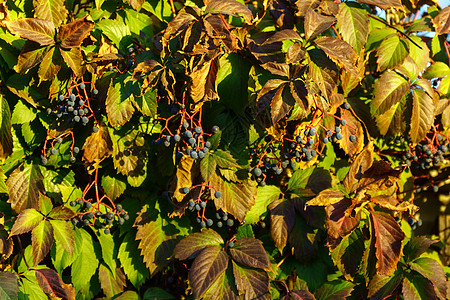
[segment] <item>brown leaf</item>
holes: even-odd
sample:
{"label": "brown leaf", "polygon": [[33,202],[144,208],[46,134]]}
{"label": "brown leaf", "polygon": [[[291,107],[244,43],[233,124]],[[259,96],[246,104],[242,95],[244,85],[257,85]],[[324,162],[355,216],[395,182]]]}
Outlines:
{"label": "brown leaf", "polygon": [[321,191],[315,198],[314,198],[310,200],[305,204],[308,206],[326,206],[334,204],[341,201],[344,197],[343,193],[341,191],[337,190],[327,190],[329,189]]}
{"label": "brown leaf", "polygon": [[27,73],[31,69],[37,65],[41,63],[44,57],[48,53],[49,47],[40,47],[35,43],[30,41],[26,41],[18,58],[17,64],[13,67],[15,71],[22,74]]}
{"label": "brown leaf", "polygon": [[336,38],[330,37],[322,37],[315,40],[316,45],[320,48],[332,59],[336,61],[340,64],[349,72],[358,77],[359,71],[356,66],[356,63],[358,59],[358,56],[350,45],[346,42],[342,40]]}
{"label": "brown leaf", "polygon": [[134,8],[132,9],[139,11],[144,3],[146,1],[144,0],[127,0],[129,4]]}
{"label": "brown leaf", "polygon": [[164,46],[171,38],[177,35],[184,30],[189,26],[191,22],[195,21],[200,12],[197,8],[189,7],[183,7],[177,14],[168,24],[163,36],[162,42]]}
{"label": "brown leaf", "polygon": [[180,160],[177,167],[177,171],[171,182],[169,186],[169,190],[172,194],[172,197],[178,202],[182,202],[187,195],[181,192],[184,187],[189,187],[193,186],[200,174],[199,166],[195,163],[197,162],[189,156],[184,155]]}
{"label": "brown leaf", "polygon": [[215,231],[211,229],[207,229],[200,232],[194,233],[189,235],[180,241],[176,246],[173,252],[176,258],[182,260],[189,259],[193,259],[197,257],[203,249],[209,246],[219,246],[225,242],[220,235]]}
{"label": "brown leaf", "polygon": [[281,42],[287,40],[296,41],[300,41],[302,40],[300,36],[296,31],[289,29],[284,29],[286,30],[277,31],[271,36],[265,40],[263,44],[269,44],[277,42]]}
{"label": "brown leaf", "polygon": [[261,65],[264,69],[268,70],[272,74],[284,77],[289,77],[290,69],[289,65],[285,63],[268,62],[266,63]]}
{"label": "brown leaf", "polygon": [[98,271],[98,276],[101,287],[105,295],[109,298],[114,298],[115,295],[122,293],[126,284],[126,278],[124,272],[120,268],[116,268],[114,274],[104,264],[100,264]]}
{"label": "brown leaf", "polygon": [[295,3],[297,7],[298,13],[297,11],[297,15],[302,17],[306,15],[309,10],[313,10],[319,6],[321,1],[319,0],[296,0]]}
{"label": "brown leaf", "polygon": [[281,85],[278,89],[275,93],[275,94],[271,102],[271,111],[272,123],[275,124],[277,123],[283,118],[287,115],[294,105],[294,102],[292,98],[287,96],[286,93],[289,93],[289,90],[286,85]]}
{"label": "brown leaf", "polygon": [[89,163],[99,162],[110,156],[112,152],[112,142],[107,128],[103,122],[98,125],[99,131],[97,132],[92,132],[90,136],[86,140],[83,146],[84,153],[83,156],[83,160]]}
{"label": "brown leaf", "polygon": [[322,51],[323,50],[315,49],[308,52],[308,60],[309,64],[308,73],[320,90],[324,98],[328,100],[336,88],[339,78],[338,70],[336,66]]}
{"label": "brown leaf", "polygon": [[390,276],[396,268],[401,256],[404,254],[402,252],[403,246],[402,242],[405,237],[404,233],[394,218],[389,214],[382,212],[372,211],[370,215],[372,229],[372,233],[375,237],[375,243],[377,262],[376,266],[378,273]]}
{"label": "brown leaf", "polygon": [[435,109],[433,100],[424,90],[417,88],[413,90],[413,107],[411,119],[411,127],[410,134],[413,144],[417,144],[424,139],[428,131],[431,127],[434,121],[434,109]]}
{"label": "brown leaf", "polygon": [[39,285],[46,294],[50,297],[57,297],[64,300],[75,299],[74,295],[68,290],[66,286],[60,277],[57,272],[51,269],[36,269],[35,272],[37,280]]}
{"label": "brown leaf", "polygon": [[375,161],[369,169],[365,171],[360,182],[360,188],[363,188],[367,190],[380,191],[387,190],[394,186],[399,179],[402,172],[402,170],[394,170],[390,165],[390,164],[384,161]]}
{"label": "brown leaf", "polygon": [[289,86],[291,94],[293,97],[296,103],[303,109],[305,113],[309,110],[310,106],[310,103],[307,96],[308,93],[305,85],[303,81],[301,80],[292,80],[294,81],[290,81]]}
{"label": "brown leaf", "polygon": [[194,261],[189,271],[189,282],[192,287],[195,298],[201,298],[202,296],[219,276],[225,271],[228,265],[228,261],[229,259],[227,253],[223,251],[220,246],[208,246],[200,253]]}
{"label": "brown leaf", "polygon": [[38,43],[42,46],[55,44],[54,37],[56,29],[52,21],[30,18],[26,18],[24,19],[19,19],[14,21],[10,21],[4,22],[8,28],[12,33],[17,34],[21,37]]}
{"label": "brown leaf", "polygon": [[47,20],[51,21],[56,27],[60,26],[67,16],[68,11],[64,4],[64,0],[33,0],[34,12],[35,17],[39,19]]}
{"label": "brown leaf", "polygon": [[[341,149],[351,157],[352,157],[361,152],[364,146],[364,131],[361,123],[354,114],[352,110],[343,111],[341,117],[347,121],[347,125],[343,126],[341,132],[343,136],[342,140],[338,140],[339,145]],[[356,136],[356,141],[351,143],[350,138],[351,134],[352,135]]]}
{"label": "brown leaf", "polygon": [[61,64],[57,62],[61,61],[57,51],[55,51],[56,47],[52,47],[45,55],[42,60],[42,61],[39,66],[38,75],[41,82],[44,81],[53,80],[53,79],[58,73],[61,68]]}
{"label": "brown leaf", "polygon": [[269,205],[271,225],[271,235],[276,247],[278,248],[281,253],[286,245],[289,235],[295,223],[295,210],[291,202],[289,201],[277,199]]}
{"label": "brown leaf", "polygon": [[231,213],[238,221],[243,222],[246,214],[255,203],[257,191],[256,185],[251,180],[247,180],[237,183],[229,182],[225,180],[219,175],[213,174],[210,179],[208,184],[214,187],[218,190],[222,192],[222,197],[214,200],[215,205],[217,209],[221,209],[225,212]]}
{"label": "brown leaf", "polygon": [[289,29],[293,29],[296,22],[294,11],[291,6],[290,1],[284,0],[274,0],[270,2],[269,11],[276,23],[280,28]]}
{"label": "brown leaf", "polygon": [[263,246],[261,241],[257,239],[248,237],[243,237],[245,238],[238,239],[230,249],[230,253],[233,260],[243,265],[253,268],[257,268],[269,270],[271,266],[268,256]]}
{"label": "brown leaf", "polygon": [[350,166],[349,171],[344,180],[344,185],[347,192],[350,193],[354,192],[359,186],[359,182],[362,178],[365,171],[369,169],[373,162],[372,151],[373,153],[373,144],[369,143],[363,150],[361,153],[360,152]]}
{"label": "brown leaf", "polygon": [[268,299],[269,285],[269,278],[266,272],[256,269],[247,268],[238,264],[233,261],[233,273],[236,286],[238,290],[243,296],[244,300],[263,299]]}
{"label": "brown leaf", "polygon": [[375,5],[383,9],[387,9],[392,7],[401,8],[399,9],[403,8],[403,6],[401,2],[401,0],[357,0],[358,2],[367,4],[371,5]]}
{"label": "brown leaf", "polygon": [[[234,35],[230,33],[229,26],[220,15],[209,15],[203,19],[204,28],[209,37],[212,38],[218,47],[223,44],[226,48],[227,52],[235,51],[238,47],[238,38]],[[194,48],[198,49],[198,42]]]}
{"label": "brown leaf", "polygon": [[133,80],[135,80],[139,79],[142,73],[145,73],[153,71],[153,69],[161,65],[160,63],[154,60],[145,60],[145,61],[138,63],[134,69],[132,77]]}
{"label": "brown leaf", "polygon": [[391,71],[385,71],[381,76],[375,83],[374,97],[371,103],[371,107],[374,112],[383,113],[389,110],[393,105],[397,103],[406,95],[410,88],[409,82],[395,72]]}
{"label": "brown leaf", "polygon": [[333,25],[336,21],[335,17],[325,16],[320,14],[311,9],[309,9],[306,14],[304,23],[306,40],[310,40],[313,39]]}
{"label": "brown leaf", "polygon": [[60,46],[63,48],[71,48],[80,47],[83,40],[87,37],[94,26],[94,23],[90,21],[87,21],[87,17],[82,18],[67,24],[61,26],[58,33],[57,37],[61,42]]}
{"label": "brown leaf", "polygon": [[438,15],[434,17],[432,21],[435,27],[436,33],[438,35],[445,34],[449,31],[450,25],[450,7],[446,6],[448,7],[446,7],[439,11]]}
{"label": "brown leaf", "polygon": [[351,199],[345,198],[340,201],[334,204],[330,205],[325,208],[326,215],[326,219],[325,223],[329,237],[329,245],[332,250],[337,245],[333,242],[345,237],[350,234],[359,224],[361,217],[360,212],[355,212],[355,204],[353,204]]}
{"label": "brown leaf", "polygon": [[78,48],[73,48],[67,51],[66,51],[61,48],[60,47],[60,52],[63,58],[66,63],[72,70],[76,76],[80,76],[82,73],[82,67],[83,57],[80,49]]}
{"label": "brown leaf", "polygon": [[208,61],[204,64],[200,66],[195,68],[189,75],[191,79],[191,83],[189,87],[190,96],[195,103],[203,101],[207,101],[214,100],[218,99],[217,88],[217,84],[218,62],[214,59]]}
{"label": "brown leaf", "polygon": [[252,22],[253,18],[252,12],[243,4],[235,0],[213,0],[208,3],[205,9],[205,13],[217,13],[230,15],[235,16],[242,16],[246,22],[250,24]]}
{"label": "brown leaf", "polygon": [[306,50],[304,49],[300,43],[295,43],[289,47],[287,52],[286,55],[286,63],[295,63],[302,59],[305,55],[306,54]]}

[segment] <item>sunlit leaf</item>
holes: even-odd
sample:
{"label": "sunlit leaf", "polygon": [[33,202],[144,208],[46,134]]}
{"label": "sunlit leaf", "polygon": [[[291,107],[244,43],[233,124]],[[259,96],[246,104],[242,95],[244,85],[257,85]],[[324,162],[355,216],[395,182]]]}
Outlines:
{"label": "sunlit leaf", "polygon": [[38,224],[32,231],[32,239],[33,257],[33,261],[35,265],[39,264],[49,252],[54,240],[53,233],[53,228],[49,220],[44,220]]}
{"label": "sunlit leaf", "polygon": [[426,237],[422,236],[416,236],[411,238],[405,246],[404,248],[404,252],[406,261],[411,261],[419,257],[428,250],[429,247],[433,244],[437,243],[439,241],[435,240],[432,240]]}
{"label": "sunlit leaf", "polygon": [[72,48],[79,47],[85,38],[87,37],[94,26],[94,23],[86,20],[86,16],[85,18],[79,19],[67,24],[60,26],[57,37],[61,42],[61,47],[66,48]]}
{"label": "sunlit leaf", "polygon": [[315,292],[315,296],[317,300],[343,299],[349,296],[353,290],[355,285],[351,282],[340,280],[334,280],[330,282],[326,282],[319,290]]}
{"label": "sunlit leaf", "polygon": [[411,119],[411,127],[410,134],[412,142],[415,144],[419,143],[426,135],[428,131],[431,127],[434,121],[433,113],[435,108],[433,100],[426,92],[421,89],[413,89],[413,107]]}
{"label": "sunlit leaf", "polygon": [[244,17],[244,18],[247,23],[251,23],[253,17],[252,13],[246,6],[239,2],[235,0],[212,0],[207,4],[205,11],[208,13],[218,13],[231,15],[235,15]]}
{"label": "sunlit leaf", "polygon": [[266,269],[270,269],[270,262],[261,241],[257,239],[248,237],[243,237],[245,238],[238,239],[230,249],[230,253],[233,260],[248,267]]}
{"label": "sunlit leaf", "polygon": [[74,290],[70,288],[64,283],[60,277],[57,272],[51,269],[38,269],[34,272],[36,272],[36,277],[39,285],[46,294],[51,297],[58,297],[62,299],[72,299],[75,297]]}
{"label": "sunlit leaf", "polygon": [[82,67],[83,57],[80,49],[78,48],[72,48],[69,50],[64,50],[60,48],[60,52],[63,58],[63,59],[66,63],[72,70],[77,76],[80,76],[82,72]]}
{"label": "sunlit leaf", "polygon": [[235,283],[239,292],[244,294],[244,299],[248,300],[257,298],[258,299],[268,299],[269,284],[269,280],[268,276],[266,272],[261,270],[253,269],[241,266],[233,261],[233,272],[235,280]]}
{"label": "sunlit leaf", "polygon": [[358,2],[367,4],[374,5],[378,6],[383,9],[387,9],[393,7],[401,8],[403,7],[401,1],[399,0],[358,0]]}
{"label": "sunlit leaf", "polygon": [[11,235],[15,235],[25,233],[30,231],[38,225],[43,219],[43,215],[35,209],[33,208],[28,208],[30,209],[26,209],[19,214],[11,230]]}
{"label": "sunlit leaf", "polygon": [[12,33],[17,34],[21,37],[38,43],[42,46],[55,44],[54,37],[56,29],[52,21],[30,18],[26,18],[13,21],[9,21],[5,22],[7,27]]}
{"label": "sunlit leaf", "polygon": [[364,240],[360,230],[355,230],[348,237],[344,238],[340,244],[331,252],[331,257],[333,261],[338,268],[344,275],[347,280],[352,280],[356,275],[359,268],[360,263],[361,263],[364,250]]}
{"label": "sunlit leaf", "polygon": [[247,214],[245,218],[246,223],[251,224],[258,222],[263,214],[267,212],[267,208],[271,203],[279,198],[281,191],[277,186],[271,185],[267,185],[265,186],[257,188],[257,195],[255,201],[255,205],[251,207]]}
{"label": "sunlit leaf", "polygon": [[401,64],[408,55],[408,49],[407,44],[404,40],[399,38],[399,36],[395,35],[383,40],[377,52],[378,60],[377,58],[378,68],[379,71],[383,71],[387,69],[393,68]]}
{"label": "sunlit leaf", "polygon": [[305,33],[306,39],[310,40],[316,37],[323,32],[333,25],[337,20],[333,17],[327,16],[316,13],[314,10],[311,9],[306,12],[305,18]]}
{"label": "sunlit leaf", "polygon": [[269,207],[270,209],[271,231],[271,236],[276,246],[282,254],[283,249],[286,245],[290,231],[291,231],[295,223],[295,211],[294,207],[291,202],[284,199],[278,201],[278,194]]}
{"label": "sunlit leaf", "polygon": [[75,237],[71,222],[66,221],[56,220],[51,220],[50,222],[52,226],[55,240],[60,245],[61,245],[64,250],[71,255],[73,254],[75,241]]}
{"label": "sunlit leaf", "polygon": [[394,105],[398,103],[406,94],[409,90],[410,86],[409,82],[395,72],[391,71],[388,71],[383,73],[379,79],[375,83],[374,98],[371,103],[371,107],[374,112],[383,113],[390,109]]}
{"label": "sunlit leaf", "polygon": [[375,274],[371,280],[368,287],[369,291],[368,296],[372,299],[383,299],[390,296],[395,290],[401,282],[402,278],[401,274],[397,273],[390,276],[379,274]]}
{"label": "sunlit leaf", "polygon": [[114,275],[104,264],[100,264],[99,271],[99,280],[103,291],[108,298],[112,298],[123,291],[126,284],[126,279],[123,271],[119,268],[116,269]]}
{"label": "sunlit leaf", "polygon": [[106,101],[106,111],[108,116],[108,120],[112,126],[123,125],[130,120],[135,110],[133,106],[130,98],[126,96],[122,90],[121,83],[118,81],[115,82],[111,81],[108,89]]}
{"label": "sunlit leaf", "polygon": [[221,236],[215,231],[211,229],[210,229],[197,233],[191,234],[179,242],[176,246],[174,252],[175,257],[181,260],[188,259],[192,259],[198,256],[200,252],[204,249],[209,246],[217,246],[223,244],[224,242]]}
{"label": "sunlit leaf", "polygon": [[417,258],[417,259],[410,263],[411,268],[432,282],[436,294],[439,299],[446,299],[447,293],[447,283],[446,276],[443,269],[441,264],[437,261],[431,258],[425,257]]}
{"label": "sunlit leaf", "polygon": [[99,128],[98,132],[92,132],[90,136],[85,140],[83,147],[84,152],[83,155],[83,160],[89,163],[99,162],[106,158],[110,156],[112,152],[112,142],[107,127],[103,122],[96,126]]}
{"label": "sunlit leaf", "polygon": [[61,25],[66,18],[68,11],[64,4],[66,3],[62,0],[34,0],[33,5],[35,9],[34,14],[36,18],[50,21],[57,27]]}
{"label": "sunlit leaf", "polygon": [[337,16],[337,23],[339,27],[339,31],[343,39],[352,46],[356,53],[359,53],[364,46],[368,36],[369,30],[369,18],[367,13],[364,9],[349,5],[349,3],[341,3],[339,6],[339,12]]}

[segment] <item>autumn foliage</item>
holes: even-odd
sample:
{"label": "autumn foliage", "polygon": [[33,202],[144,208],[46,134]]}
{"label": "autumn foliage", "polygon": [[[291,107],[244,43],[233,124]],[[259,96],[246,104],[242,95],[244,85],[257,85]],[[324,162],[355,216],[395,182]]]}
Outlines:
{"label": "autumn foliage", "polygon": [[275,0],[253,1],[231,0],[97,0],[93,1],[29,0],[0,2],[0,299],[368,299],[447,299],[449,269],[437,253],[444,243],[434,236],[414,234],[422,222],[417,197],[425,189],[437,195],[448,193],[450,170],[450,45],[447,40],[450,24],[450,8],[442,8],[434,1],[402,0]]}

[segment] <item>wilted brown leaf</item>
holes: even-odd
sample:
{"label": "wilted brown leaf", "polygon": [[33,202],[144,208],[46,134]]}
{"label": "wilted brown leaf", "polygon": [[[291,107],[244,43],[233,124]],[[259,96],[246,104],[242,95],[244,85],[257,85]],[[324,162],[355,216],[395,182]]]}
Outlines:
{"label": "wilted brown leaf", "polygon": [[61,42],[60,46],[63,48],[72,48],[79,47],[85,38],[87,37],[94,26],[93,22],[87,20],[87,16],[83,18],[79,19],[67,24],[61,26],[58,33],[57,37]]}
{"label": "wilted brown leaf", "polygon": [[187,195],[181,192],[184,187],[189,187],[193,186],[200,174],[199,167],[195,160],[190,157],[185,155],[181,158],[179,163],[177,167],[177,171],[169,186],[169,190],[172,194],[172,197],[178,202],[182,202]]}
{"label": "wilted brown leaf", "polygon": [[[342,118],[347,121],[347,125],[343,126],[341,131],[343,138],[338,141],[340,148],[351,157],[352,157],[361,152],[364,146],[364,131],[361,123],[354,114],[352,110],[347,110],[342,113]],[[351,143],[350,139],[351,134],[356,137],[356,141]]]}
{"label": "wilted brown leaf", "polygon": [[336,21],[335,17],[325,16],[320,14],[309,8],[305,16],[305,35],[307,40],[310,40],[316,37],[323,32],[333,25]]}
{"label": "wilted brown leaf", "polygon": [[339,241],[340,238],[343,238],[350,234],[359,224],[361,217],[361,213],[355,210],[355,205],[351,199],[345,198],[340,201],[334,204],[330,205],[325,208],[326,215],[326,219],[325,224],[327,229],[329,241],[329,245],[332,250],[336,246],[335,241]]}
{"label": "wilted brown leaf", "polygon": [[241,3],[235,0],[211,0],[205,8],[205,12],[210,13],[217,13],[230,15],[237,16],[242,16],[247,23],[251,23],[253,19],[253,16],[251,11],[248,7]]}

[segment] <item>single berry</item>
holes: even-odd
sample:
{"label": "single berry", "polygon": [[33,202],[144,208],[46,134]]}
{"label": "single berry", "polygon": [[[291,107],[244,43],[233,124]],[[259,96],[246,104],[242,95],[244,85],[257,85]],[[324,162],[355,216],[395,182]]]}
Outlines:
{"label": "single berry", "polygon": [[189,123],[187,122],[183,122],[183,125],[182,125],[186,130],[189,126]]}
{"label": "single berry", "polygon": [[199,211],[201,210],[201,208],[199,204],[196,204],[195,207],[196,210]]}
{"label": "single berry", "polygon": [[48,159],[46,157],[42,157],[41,160],[42,164],[46,165],[48,163]]}
{"label": "single berry", "polygon": [[182,192],[184,194],[188,194],[190,190],[189,187],[183,187]]}
{"label": "single berry", "polygon": [[58,151],[56,150],[58,149],[52,148],[50,152],[52,152],[50,153],[54,155],[57,154]]}
{"label": "single berry", "polygon": [[341,140],[343,137],[342,133],[337,133],[336,135],[336,139],[339,140]]}
{"label": "single berry", "polygon": [[70,204],[70,206],[74,207],[75,205],[76,207],[76,202],[75,201],[71,201]]}
{"label": "single berry", "polygon": [[190,200],[188,204],[190,207],[194,207],[195,206],[195,202],[192,200]]}
{"label": "single berry", "polygon": [[335,128],[335,132],[338,133],[342,132],[341,131],[340,127],[336,126]]}
{"label": "single berry", "polygon": [[123,225],[125,221],[123,218],[119,218],[118,223],[119,221],[119,225]]}
{"label": "single berry", "polygon": [[340,122],[342,126],[345,126],[347,123],[347,121],[343,119],[344,120],[340,120],[342,121]]}
{"label": "single berry", "polygon": [[352,143],[356,142],[356,138],[357,139],[355,135],[350,135],[349,139],[351,143],[352,141]]}
{"label": "single berry", "polygon": [[51,114],[52,113],[52,109],[51,108],[47,108],[47,114]]}
{"label": "single berry", "polygon": [[208,219],[206,223],[208,227],[209,226],[212,226],[213,224],[213,220],[212,219]]}
{"label": "single berry", "polygon": [[223,228],[223,223],[220,221],[217,222],[217,227],[221,228],[222,226]]}
{"label": "single berry", "polygon": [[206,227],[206,224],[203,220],[200,224],[201,227],[204,228]]}
{"label": "single berry", "polygon": [[99,128],[95,126],[92,128],[92,130],[95,134],[96,133],[99,131]]}
{"label": "single berry", "polygon": [[222,220],[225,221],[229,220],[228,219],[228,215],[226,214],[225,214],[222,216]]}
{"label": "single berry", "polygon": [[73,149],[74,154],[75,153],[78,153],[80,149],[79,148],[75,146]]}
{"label": "single berry", "polygon": [[74,119],[75,122],[79,122],[81,119],[79,116],[75,116]]}
{"label": "single berry", "polygon": [[71,164],[72,163],[75,163],[76,162],[76,158],[72,156],[71,156],[69,160]]}
{"label": "single berry", "polygon": [[202,201],[200,204],[201,207],[204,208],[208,205],[207,204],[205,201]]}
{"label": "single berry", "polygon": [[74,100],[75,102],[76,96],[75,94],[71,94],[70,97],[70,98],[73,102]]}
{"label": "single berry", "polygon": [[228,219],[227,222],[227,226],[232,227],[234,225],[234,221],[232,219]]}
{"label": "single berry", "polygon": [[310,146],[314,145],[314,140],[313,139],[309,139],[307,143],[308,146]]}
{"label": "single berry", "polygon": [[316,135],[317,131],[316,128],[312,128],[309,130],[309,134],[312,136]]}
{"label": "single berry", "polygon": [[196,151],[191,151],[190,156],[191,158],[196,159],[198,158],[198,155]]}
{"label": "single berry", "polygon": [[128,48],[128,52],[131,53],[135,52],[134,51],[134,49],[135,48],[132,47]]}
{"label": "single berry", "polygon": [[324,142],[325,144],[329,142],[328,138],[325,137],[323,140],[323,144]]}
{"label": "single berry", "polygon": [[116,207],[116,209],[120,211],[121,210],[123,209],[121,204],[117,204]]}
{"label": "single berry", "polygon": [[81,90],[85,89],[85,85],[86,84],[82,83],[79,85],[80,89],[83,89]]}
{"label": "single berry", "polygon": [[59,95],[59,100],[62,101],[65,99],[64,95]]}
{"label": "single berry", "polygon": [[129,219],[129,215],[127,213],[124,217],[125,220],[128,220]]}
{"label": "single berry", "polygon": [[256,168],[253,170],[253,174],[258,177],[262,175],[262,170],[260,168]]}
{"label": "single berry", "polygon": [[82,122],[83,124],[87,124],[89,121],[90,120],[86,117],[82,117]]}
{"label": "single berry", "polygon": [[94,89],[93,92],[94,95],[97,95],[99,91],[96,89]]}
{"label": "single berry", "polygon": [[415,220],[414,219],[410,217],[409,219],[408,217],[408,224],[411,226],[413,226],[415,222]]}
{"label": "single berry", "polygon": [[435,185],[433,187],[433,191],[436,192],[440,191],[439,190],[439,187]]}
{"label": "single berry", "polygon": [[187,130],[189,131],[185,131],[184,133],[185,137],[189,139],[190,137],[191,139],[193,135],[191,131]]}
{"label": "single berry", "polygon": [[165,147],[169,147],[170,146],[170,142],[168,141],[164,141],[164,145]]}
{"label": "single berry", "polygon": [[199,126],[198,126],[194,128],[194,131],[199,134],[202,132],[202,128]]}
{"label": "single berry", "polygon": [[344,109],[350,109],[350,107],[351,107],[349,103],[344,103]]}
{"label": "single berry", "polygon": [[204,145],[206,148],[210,148],[211,147],[211,143],[208,141],[204,143],[206,144]]}
{"label": "single berry", "polygon": [[214,195],[215,198],[221,198],[222,197],[222,193],[220,191],[216,191]]}
{"label": "single berry", "polygon": [[176,136],[175,134],[173,138],[175,142],[179,142],[181,139],[180,135],[176,134]]}
{"label": "single berry", "polygon": [[234,246],[234,242],[230,241],[228,244],[229,247],[233,247]]}
{"label": "single berry", "polygon": [[212,127],[212,133],[214,133],[214,134],[219,132],[220,130],[220,128],[219,127],[215,125],[215,126]]}
{"label": "single berry", "polygon": [[108,228],[107,227],[104,231],[104,232],[106,235],[110,234],[110,229]]}

